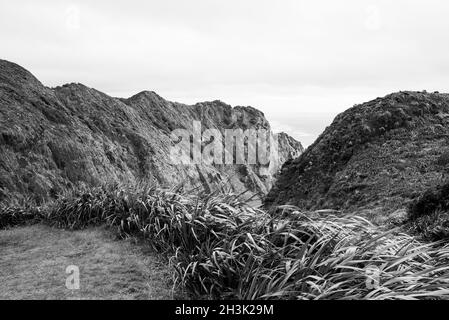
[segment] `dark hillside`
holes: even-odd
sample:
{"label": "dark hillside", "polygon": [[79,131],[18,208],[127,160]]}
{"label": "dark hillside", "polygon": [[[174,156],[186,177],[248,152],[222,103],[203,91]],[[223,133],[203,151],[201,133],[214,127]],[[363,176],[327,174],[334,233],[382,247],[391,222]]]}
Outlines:
{"label": "dark hillside", "polygon": [[221,167],[203,164],[182,166],[173,164],[170,160],[170,149],[173,144],[170,138],[172,130],[192,127],[193,121],[201,121],[204,128],[261,128],[270,129],[269,124],[262,112],[250,107],[232,107],[220,101],[207,102],[191,106],[167,101],[155,93],[148,91],[142,92],[128,99],[117,99],[81,84],[69,84],[52,89],[45,87],[31,73],[11,62],[0,60],[0,199],[30,195],[40,200],[54,196],[64,190],[79,185],[95,186],[104,183],[132,183],[147,181],[164,186],[183,184],[189,187],[201,186],[209,190],[224,183],[238,193],[248,188],[252,193],[266,194],[271,187],[282,162],[302,151],[300,143],[285,135],[279,135],[281,149],[277,158],[265,169],[255,165],[245,166],[230,165]]}
{"label": "dark hillside", "polygon": [[339,115],[317,140],[300,157],[285,164],[280,177],[266,199],[266,205],[291,203],[307,209],[328,208],[337,209],[380,208],[385,211],[392,211],[403,207],[430,187],[442,183],[443,177],[449,169],[449,94],[418,92],[399,92],[354,107]]}

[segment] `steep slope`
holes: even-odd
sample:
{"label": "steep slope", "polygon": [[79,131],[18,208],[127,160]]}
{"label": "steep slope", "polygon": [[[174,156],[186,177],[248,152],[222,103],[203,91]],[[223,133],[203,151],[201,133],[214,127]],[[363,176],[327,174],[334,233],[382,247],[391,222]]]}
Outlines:
{"label": "steep slope", "polygon": [[399,92],[356,106],[337,116],[333,123],[324,132],[298,159],[286,161],[278,181],[265,200],[267,206],[287,203],[310,209],[327,208],[336,209],[377,208],[384,212],[396,210],[403,207],[430,187],[441,183],[449,167],[449,94],[419,92]]}
{"label": "steep slope", "polygon": [[204,130],[211,127],[223,130],[227,128],[271,128],[261,111],[248,107],[232,107],[219,101],[203,103],[191,106],[166,101],[154,92],[142,92],[128,99],[115,98],[80,84],[70,84],[52,89],[44,87],[30,72],[15,64],[0,59],[0,198],[31,195],[39,199],[55,196],[63,190],[78,185],[97,185],[102,183],[150,181],[165,186],[183,184],[188,187],[200,186],[206,189],[212,189],[224,184],[231,186],[238,193],[248,188],[254,193],[266,194],[273,184],[273,178],[284,161],[302,151],[300,144],[284,134],[279,135],[279,153],[265,169],[255,165],[235,165],[219,166],[202,164],[174,165],[170,158],[170,150],[173,145],[170,135],[173,130],[182,128],[191,129],[194,121],[201,121]]}

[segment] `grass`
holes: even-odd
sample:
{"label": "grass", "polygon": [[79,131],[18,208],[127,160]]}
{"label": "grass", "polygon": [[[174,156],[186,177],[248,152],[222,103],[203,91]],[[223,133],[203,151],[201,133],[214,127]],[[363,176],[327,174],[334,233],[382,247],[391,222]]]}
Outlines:
{"label": "grass", "polygon": [[39,221],[40,217],[40,212],[38,208],[32,204],[35,204],[31,201],[28,203],[0,203],[0,230],[10,227],[24,225],[38,221]]}
{"label": "grass", "polygon": [[279,207],[277,211],[270,214],[262,210],[249,207],[236,196],[219,194],[209,195],[196,195],[139,186],[135,187],[107,187],[68,194],[62,197],[55,203],[40,211],[41,218],[52,226],[74,230],[104,224],[114,227],[123,238],[137,237],[147,242],[158,252],[169,258],[175,274],[176,284],[185,289],[195,298],[216,299],[385,299],[439,299],[449,297],[449,246],[438,243],[424,244],[409,235],[395,231],[383,232],[363,218],[354,216],[339,216],[309,212],[302,212],[291,206]]}
{"label": "grass", "polygon": [[422,195],[410,204],[409,209],[408,222],[407,227],[411,232],[428,241],[445,241],[449,240],[449,182],[432,188],[423,193]]}
{"label": "grass", "polygon": [[407,227],[412,233],[423,239],[427,241],[449,241],[449,214],[447,211],[437,210],[420,216],[412,218],[408,221]]}
{"label": "grass", "polygon": [[[90,228],[81,231],[71,232],[40,225],[35,225],[5,230],[0,233],[0,246],[2,254],[0,256],[0,299],[102,299],[172,299],[172,293],[169,283],[171,276],[166,269],[165,262],[157,258],[154,253],[144,247],[134,244],[130,241],[116,241],[109,231],[103,228]],[[68,290],[64,284],[68,276],[65,272],[68,265],[77,265],[80,269],[80,290]]]}

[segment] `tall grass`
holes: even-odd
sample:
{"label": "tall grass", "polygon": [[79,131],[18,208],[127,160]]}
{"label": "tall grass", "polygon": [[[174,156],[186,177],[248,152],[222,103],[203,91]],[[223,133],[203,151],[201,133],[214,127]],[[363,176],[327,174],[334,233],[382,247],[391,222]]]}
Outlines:
{"label": "tall grass", "polygon": [[360,217],[327,215],[300,212],[296,208],[286,206],[279,208],[277,215],[273,216],[262,210],[249,207],[237,197],[218,194],[206,196],[183,194],[178,190],[166,191],[147,187],[125,188],[117,187],[95,189],[87,192],[65,195],[46,211],[45,220],[56,226],[73,229],[104,223],[116,228],[121,236],[138,236],[148,240],[155,250],[169,257],[176,274],[177,283],[187,289],[195,298],[262,299],[428,299],[449,297],[449,246],[440,243],[424,244],[417,241],[411,236],[393,231],[382,233],[368,221]]}
{"label": "tall grass", "polygon": [[36,206],[35,202],[29,198],[25,198],[20,201],[9,200],[4,202],[0,202],[0,230],[5,228],[18,226],[36,222],[41,220],[41,212],[40,208]]}

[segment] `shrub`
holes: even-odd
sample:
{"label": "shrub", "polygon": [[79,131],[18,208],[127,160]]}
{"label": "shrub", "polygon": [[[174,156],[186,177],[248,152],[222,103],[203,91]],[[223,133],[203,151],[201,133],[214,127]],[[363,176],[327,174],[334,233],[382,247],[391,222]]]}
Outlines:
{"label": "shrub", "polygon": [[409,227],[412,232],[420,236],[424,239],[430,241],[449,240],[449,216],[448,212],[444,211],[437,210],[426,215],[423,215],[413,220],[409,223]]}
{"label": "shrub", "polygon": [[49,207],[45,215],[45,219],[49,224],[53,226],[75,230],[97,225],[104,223],[104,214],[108,207],[109,202],[106,191],[102,188],[96,188],[89,191],[79,193],[73,192],[60,197],[55,203]]}
{"label": "shrub", "polygon": [[424,239],[432,241],[445,240],[449,239],[449,183],[429,190],[416,200],[412,202],[409,208],[408,220],[409,220],[408,226],[413,233],[420,235]]}
{"label": "shrub", "polygon": [[[121,236],[139,236],[147,240],[159,252],[168,256],[176,273],[178,283],[188,290],[194,297],[240,299],[394,299],[437,298],[449,295],[449,247],[439,247],[435,244],[421,244],[409,235],[390,233],[383,234],[369,222],[359,217],[341,217],[299,212],[296,208],[285,206],[280,208],[280,214],[274,217],[263,211],[249,207],[233,196],[213,195],[202,197],[149,188],[136,189],[101,190],[59,200],[47,218],[61,227],[78,228],[103,221],[117,228]],[[373,287],[367,286],[372,268],[378,272],[378,284]]]}
{"label": "shrub", "polygon": [[438,210],[442,210],[444,211],[449,210],[449,183],[426,191],[423,195],[413,202],[411,204],[409,207],[410,219],[414,219],[422,216],[430,214]]}
{"label": "shrub", "polygon": [[34,222],[40,220],[40,216],[41,212],[38,208],[29,208],[18,206],[12,206],[4,204],[0,204],[0,230],[11,227],[19,226]]}
{"label": "shrub", "polygon": [[449,246],[440,244],[422,244],[411,236],[393,231],[383,233],[364,218],[353,216],[341,217],[318,212],[305,214],[290,206],[280,207],[276,216],[248,206],[236,196],[222,194],[196,195],[181,193],[177,190],[162,190],[143,186],[131,188],[117,186],[112,188],[99,188],[66,194],[50,205],[40,217],[54,226],[75,229],[105,223],[117,229],[121,237],[137,236],[147,240],[154,249],[168,257],[176,275],[177,283],[185,288],[196,298],[223,299],[396,299],[448,298],[449,294]]}
{"label": "shrub", "polygon": [[447,151],[443,152],[438,158],[436,162],[436,164],[443,167],[447,167],[449,164],[449,152]]}

